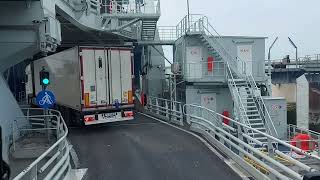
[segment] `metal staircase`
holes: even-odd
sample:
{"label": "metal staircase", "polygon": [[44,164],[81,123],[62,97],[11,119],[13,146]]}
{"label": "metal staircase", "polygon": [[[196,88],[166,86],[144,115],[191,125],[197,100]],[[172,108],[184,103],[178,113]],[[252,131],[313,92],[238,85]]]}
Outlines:
{"label": "metal staircase", "polygon": [[154,40],[156,31],[157,24],[157,20],[153,20],[152,19],[148,20],[142,20],[141,38],[142,41],[150,41]]}
{"label": "metal staircase", "polygon": [[[232,57],[221,44],[219,41],[221,37],[213,27],[209,23],[207,17],[203,16],[197,19],[190,17],[184,21],[180,22],[189,22],[187,26],[185,34],[199,35],[200,40],[204,43],[213,54],[217,60],[222,60],[225,62],[226,74],[226,79],[234,101],[235,116],[238,117],[238,121],[245,124],[250,127],[277,137],[278,135],[267,109],[260,94],[260,90],[257,86],[255,81],[251,73],[245,70],[246,63],[237,57]],[[251,130],[244,129],[245,133],[256,140],[256,142],[248,142],[255,147],[267,143],[267,137],[262,137],[259,133],[255,133]]]}
{"label": "metal staircase", "polygon": [[[228,62],[229,66],[235,74],[239,77],[243,76],[241,75],[238,69],[238,64],[239,62],[229,54],[219,42],[219,37],[210,36],[206,34],[203,32],[200,36],[200,40],[204,43],[213,54],[217,60],[223,60],[227,62]],[[206,29],[205,27],[204,30]]]}
{"label": "metal staircase", "polygon": [[[256,97],[255,97],[253,88],[250,87],[250,83],[246,80],[242,79],[233,79],[231,76],[228,80],[228,85],[231,92],[233,99],[238,103],[235,103],[235,107],[238,111],[237,113],[240,118],[244,124],[248,125],[248,126],[265,133],[267,133],[267,129],[266,128],[263,120],[264,118],[259,109],[256,103]],[[259,141],[263,143],[267,143],[267,138],[262,136],[258,133],[256,133],[251,130],[247,130],[247,134]],[[251,142],[249,144],[254,145],[252,146],[257,146],[257,143]],[[241,96],[236,96],[239,95]]]}

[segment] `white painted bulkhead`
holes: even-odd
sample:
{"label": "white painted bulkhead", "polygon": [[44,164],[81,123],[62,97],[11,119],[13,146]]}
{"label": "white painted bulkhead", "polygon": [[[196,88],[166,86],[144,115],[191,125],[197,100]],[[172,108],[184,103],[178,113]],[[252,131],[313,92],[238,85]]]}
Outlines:
{"label": "white painted bulkhead", "polygon": [[22,118],[16,118],[23,116],[23,114],[18,104],[8,86],[4,78],[0,74],[0,92],[1,96],[0,107],[0,125],[2,128],[2,137],[3,149],[2,156],[5,161],[8,162],[9,158],[8,156],[10,144],[12,143],[12,139],[13,127],[14,121],[16,121],[14,128],[25,126],[27,123],[26,119]]}

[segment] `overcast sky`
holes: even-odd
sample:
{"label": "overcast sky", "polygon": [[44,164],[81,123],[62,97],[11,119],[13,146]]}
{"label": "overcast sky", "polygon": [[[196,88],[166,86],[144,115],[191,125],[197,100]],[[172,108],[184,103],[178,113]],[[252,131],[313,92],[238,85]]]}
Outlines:
{"label": "overcast sky", "polygon": [[[191,13],[198,14],[203,14],[209,17],[211,24],[217,29],[220,34],[225,35],[263,36],[268,37],[266,44],[266,50],[278,35],[279,39],[272,51],[272,59],[281,58],[288,54],[294,59],[295,51],[288,41],[288,36],[291,37],[298,47],[299,56],[303,56],[307,55],[320,53],[320,45],[318,45],[320,41],[320,0],[190,0],[190,5]],[[176,25],[187,13],[186,0],[161,0],[161,10],[162,14],[159,22],[159,26]]]}

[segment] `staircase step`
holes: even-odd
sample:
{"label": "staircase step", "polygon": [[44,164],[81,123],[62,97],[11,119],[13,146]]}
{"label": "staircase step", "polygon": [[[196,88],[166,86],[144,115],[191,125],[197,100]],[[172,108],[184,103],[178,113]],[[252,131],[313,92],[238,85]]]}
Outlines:
{"label": "staircase step", "polygon": [[252,115],[253,114],[259,114],[258,108],[252,108],[244,110],[247,112],[245,113],[248,113]]}
{"label": "staircase step", "polygon": [[255,100],[251,97],[246,97],[248,98],[240,98],[243,100],[248,100],[253,101]]}
{"label": "staircase step", "polygon": [[252,124],[256,124],[260,123],[263,124],[263,121],[262,120],[250,121],[249,119],[249,123]]}
{"label": "staircase step", "polygon": [[251,127],[254,126],[264,126],[264,124],[262,123],[250,123]]}
{"label": "staircase step", "polygon": [[256,108],[256,106],[243,106],[246,108]]}
{"label": "staircase step", "polygon": [[248,83],[244,81],[245,82],[239,81],[234,83],[236,83],[236,85],[238,85],[247,86],[248,84]]}
{"label": "staircase step", "polygon": [[142,25],[144,26],[145,25],[153,25],[151,26],[157,25],[157,22],[149,22],[143,21]]}
{"label": "staircase step", "polygon": [[247,117],[260,117],[260,114],[247,114]]}
{"label": "staircase step", "polygon": [[234,79],[235,82],[240,82],[238,81],[245,82],[247,81],[243,79]]}
{"label": "staircase step", "polygon": [[[260,118],[260,114],[246,114],[247,116],[248,117],[252,119],[263,119],[261,118]],[[258,115],[258,118],[254,118],[252,117],[257,117]]]}
{"label": "staircase step", "polygon": [[240,99],[244,102],[249,103],[254,103],[256,102],[252,99]]}
{"label": "staircase step", "polygon": [[[250,106],[257,107],[255,103],[256,102],[243,102],[242,100],[243,105],[246,106]],[[257,109],[257,108],[256,107],[256,109]],[[252,109],[251,108],[251,110],[252,110]]]}
{"label": "staircase step", "polygon": [[[255,102],[243,102],[243,103],[245,106],[246,108],[246,106],[251,107],[257,107],[255,104]],[[250,104],[250,105],[249,106],[249,104]],[[251,106],[251,104],[252,104],[252,105]]]}
{"label": "staircase step", "polygon": [[257,121],[262,123],[263,122],[262,119],[249,119],[249,121],[250,123],[257,122]]}
{"label": "staircase step", "polygon": [[156,24],[158,22],[154,20],[143,20],[142,23],[145,24]]}
{"label": "staircase step", "polygon": [[150,27],[155,28],[156,26],[156,24],[143,24],[142,27]]}

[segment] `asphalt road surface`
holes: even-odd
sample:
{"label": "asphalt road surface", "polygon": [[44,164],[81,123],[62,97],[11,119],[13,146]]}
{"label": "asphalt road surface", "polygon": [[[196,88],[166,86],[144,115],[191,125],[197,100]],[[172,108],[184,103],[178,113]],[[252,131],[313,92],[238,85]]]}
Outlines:
{"label": "asphalt road surface", "polygon": [[69,138],[74,147],[79,159],[80,164],[80,168],[88,168],[88,179],[91,180],[237,180],[241,178],[235,173],[199,140],[193,136],[157,121],[138,114],[134,120],[130,122],[126,122],[86,127],[74,129],[70,129]]}

